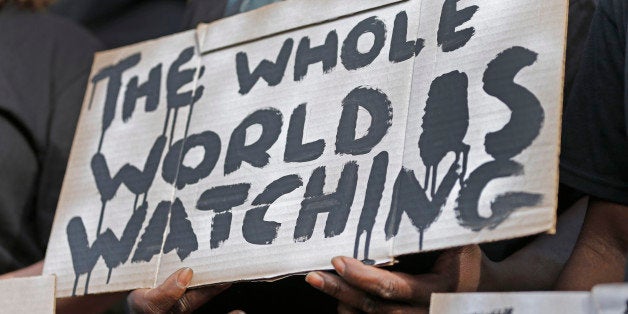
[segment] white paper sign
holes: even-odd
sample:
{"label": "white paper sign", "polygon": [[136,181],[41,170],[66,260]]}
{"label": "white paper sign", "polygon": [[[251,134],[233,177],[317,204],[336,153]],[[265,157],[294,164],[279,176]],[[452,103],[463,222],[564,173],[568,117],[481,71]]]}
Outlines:
{"label": "white paper sign", "polygon": [[628,284],[607,284],[595,286],[591,292],[530,292],[508,293],[464,293],[432,294],[430,313],[441,314],[546,314],[560,313],[581,314],[628,314]]}
{"label": "white paper sign", "polygon": [[628,284],[610,284],[608,285],[600,285],[595,287],[592,291],[592,299],[597,313],[602,314],[628,314]]}
{"label": "white paper sign", "polygon": [[292,0],[162,39],[97,54],[76,135],[48,249],[44,272],[58,275],[58,294],[64,296],[152,287],[183,266],[195,269],[194,285],[272,278],[317,269],[330,268],[330,258],[346,254],[376,264],[391,262],[398,255],[535,234],[554,230],[558,171],[559,139],[567,2],[538,0],[322,1]]}
{"label": "white paper sign", "polygon": [[430,313],[445,314],[552,314],[559,313],[582,314],[593,314],[589,292],[575,292],[571,293],[557,292],[529,292],[525,293],[469,293],[447,294],[432,294]]}
{"label": "white paper sign", "polygon": [[5,313],[53,314],[55,311],[55,276],[37,276],[39,277],[16,278],[0,280],[0,312]]}

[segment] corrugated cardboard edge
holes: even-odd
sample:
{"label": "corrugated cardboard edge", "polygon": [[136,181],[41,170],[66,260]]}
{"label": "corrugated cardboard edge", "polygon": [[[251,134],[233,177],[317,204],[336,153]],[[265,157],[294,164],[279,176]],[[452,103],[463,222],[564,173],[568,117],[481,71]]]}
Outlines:
{"label": "corrugated cardboard edge", "polygon": [[204,34],[204,39],[199,44],[201,55],[214,51],[238,45],[301,28],[324,23],[363,12],[383,7],[408,0],[345,0],[341,1],[333,0],[290,0],[269,5],[253,11],[217,21],[209,24],[200,24],[197,28],[197,32]]}
{"label": "corrugated cardboard edge", "polygon": [[[162,239],[160,253],[157,260],[152,288],[156,288],[160,283],[158,283],[159,275],[161,268],[163,256],[165,255],[164,249],[167,238],[166,233],[169,229],[172,212],[172,204],[174,204],[176,197],[177,189],[173,188],[170,200],[171,205],[168,214],[166,226]],[[199,43],[203,41],[206,34],[195,32],[194,37],[195,43],[194,50],[196,61],[194,77],[194,80],[192,84],[192,91],[191,100],[195,97],[200,78],[200,71],[202,67],[202,55],[200,51]],[[178,164],[181,165],[183,157],[183,150],[188,137],[188,130],[190,121],[188,120],[185,131],[185,137],[182,139],[183,143],[178,159],[179,159]],[[178,182],[179,172],[181,167],[178,167],[174,182]],[[191,105],[189,110],[193,111],[194,105]]]}
{"label": "corrugated cardboard edge", "polygon": [[564,103],[564,99],[570,95],[564,95],[564,89],[566,65],[567,48],[568,30],[569,8],[569,0],[562,0],[565,4],[564,21],[564,35],[563,50],[562,75],[561,79],[563,83],[562,88],[559,92],[560,94],[558,108],[558,121],[557,125],[558,129],[557,136],[558,134],[557,144],[558,142],[557,154],[555,157],[555,165],[557,170],[555,176],[555,189],[553,195],[555,195],[555,204],[556,209],[554,213],[554,227],[546,233],[551,234],[556,234],[558,202],[558,196],[560,180],[560,163],[562,131]]}

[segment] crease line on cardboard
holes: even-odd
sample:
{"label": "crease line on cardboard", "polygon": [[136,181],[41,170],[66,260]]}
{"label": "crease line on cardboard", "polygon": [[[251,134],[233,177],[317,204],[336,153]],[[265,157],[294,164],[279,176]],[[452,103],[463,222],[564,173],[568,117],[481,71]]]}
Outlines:
{"label": "crease line on cardboard", "polygon": [[[251,12],[243,13],[233,17],[206,24],[199,24],[196,31],[205,35],[199,46],[201,55],[215,51],[266,38],[287,32],[340,19],[349,16],[373,10],[409,0],[344,0],[340,6],[336,0],[290,0],[290,1],[275,3]],[[237,31],[228,33],[217,33],[219,30],[231,29]],[[282,21],[276,24],[272,21]]]}
{"label": "crease line on cardboard", "polygon": [[[199,43],[200,43],[199,36],[205,36],[196,32],[194,32],[194,38],[196,63],[193,83],[192,84],[192,94],[190,98],[190,106],[188,116],[185,127],[184,136],[182,140],[183,144],[179,153],[178,164],[174,181],[175,183],[172,190],[172,194],[170,198],[170,206],[167,218],[166,229],[165,227],[160,250],[158,258],[153,280],[153,288],[157,287],[157,282],[161,269],[162,259],[165,254],[164,249],[167,238],[167,233],[170,228],[170,223],[173,205],[175,201],[177,189],[176,187],[176,183],[178,179],[182,163],[183,153],[189,132],[189,128],[194,106],[194,101],[199,81],[199,76],[202,65],[202,58]],[[176,123],[174,116],[173,118],[173,124]],[[174,139],[170,139],[171,142]]]}
{"label": "crease line on cardboard", "polygon": [[[410,116],[410,108],[412,101],[413,92],[414,88],[414,81],[416,66],[419,61],[418,56],[415,56],[414,60],[413,60],[409,83],[408,102],[406,109],[406,116],[405,123],[403,127],[404,131],[403,145],[401,149],[401,166],[404,167],[405,165],[405,160],[406,142],[408,135],[408,127]],[[423,1],[421,0],[418,5],[419,7],[417,16],[418,24],[416,32],[414,38],[418,38],[420,34],[421,28],[421,20],[423,5]],[[388,258],[395,262],[397,257],[395,256],[396,248],[396,241],[397,237],[393,237],[390,245],[389,254]],[[398,209],[396,206],[393,210],[396,212]],[[393,199],[391,203],[395,203]],[[385,226],[386,228],[389,226]]]}

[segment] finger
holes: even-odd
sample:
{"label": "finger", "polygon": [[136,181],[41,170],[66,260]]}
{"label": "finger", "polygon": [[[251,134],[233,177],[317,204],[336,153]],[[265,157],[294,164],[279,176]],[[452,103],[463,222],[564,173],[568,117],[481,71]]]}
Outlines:
{"label": "finger", "polygon": [[[327,294],[337,299],[342,303],[345,303],[348,308],[353,308],[368,313],[392,313],[403,308],[395,303],[377,298],[355,288],[348,284],[341,278],[331,274],[320,272],[313,272],[306,275],[306,280],[309,284]],[[397,312],[400,313],[413,313],[404,306],[405,312]]]}
{"label": "finger", "polygon": [[157,287],[152,289],[140,289],[133,292],[129,295],[129,302],[132,312],[139,313],[164,313],[169,312],[178,301],[178,300],[182,298],[191,281],[193,274],[192,270],[188,268],[184,268],[171,275],[164,283]]}
{"label": "finger", "polygon": [[351,285],[370,294],[377,296],[386,300],[390,300],[415,304],[427,304],[432,293],[437,292],[446,292],[449,284],[445,277],[435,274],[428,274],[415,276],[403,273],[392,272],[374,267],[365,265],[359,261],[348,257],[337,257],[331,260],[337,272]]}
{"label": "finger", "polygon": [[190,313],[194,311],[209,301],[214,297],[230,287],[230,284],[226,284],[224,285],[220,285],[191,290],[187,292],[177,301],[172,310],[173,313]]}

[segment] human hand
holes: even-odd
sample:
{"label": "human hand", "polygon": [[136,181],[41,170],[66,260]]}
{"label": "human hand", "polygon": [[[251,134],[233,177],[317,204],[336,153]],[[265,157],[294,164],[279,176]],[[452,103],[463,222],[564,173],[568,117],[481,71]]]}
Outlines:
{"label": "human hand", "polygon": [[193,277],[193,271],[188,268],[183,268],[172,275],[161,285],[152,289],[139,289],[131,292],[127,298],[127,303],[131,313],[145,313],[149,314],[166,313],[190,313],[213,298],[215,296],[227,289],[231,285],[220,285],[186,291]]}
{"label": "human hand", "polygon": [[338,313],[428,313],[431,294],[435,292],[465,292],[476,291],[480,280],[480,271],[483,255],[479,246],[473,245],[444,251],[435,264],[431,273],[415,275],[389,271],[371,266],[365,265],[359,261],[348,257],[336,257],[332,259],[332,263],[339,276],[324,272],[313,272],[306,275],[306,280],[310,285],[339,300]]}

